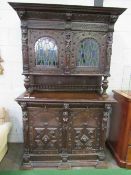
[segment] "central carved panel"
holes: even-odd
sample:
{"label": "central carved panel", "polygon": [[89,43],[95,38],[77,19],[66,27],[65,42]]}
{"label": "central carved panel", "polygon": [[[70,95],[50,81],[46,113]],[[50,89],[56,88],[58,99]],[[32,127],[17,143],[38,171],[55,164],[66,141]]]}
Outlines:
{"label": "central carved panel", "polygon": [[46,149],[44,150],[53,149],[57,149],[58,147],[58,140],[57,142],[58,136],[58,132],[57,128],[34,128],[34,138],[35,146],[33,146],[37,149]]}

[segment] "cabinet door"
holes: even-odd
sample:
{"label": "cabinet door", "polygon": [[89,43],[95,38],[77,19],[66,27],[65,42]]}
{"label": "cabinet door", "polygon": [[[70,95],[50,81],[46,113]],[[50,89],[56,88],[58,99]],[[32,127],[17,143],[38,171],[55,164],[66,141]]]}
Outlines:
{"label": "cabinet door", "polygon": [[70,63],[72,67],[74,66],[74,69],[72,69],[73,74],[74,73],[78,73],[76,74],[83,73],[103,73],[105,69],[107,63],[106,56],[106,44],[107,34],[104,32],[99,32],[79,31],[73,31],[72,34],[72,44],[71,48],[72,50],[71,52],[73,53],[71,59]]}
{"label": "cabinet door", "polygon": [[82,108],[76,108],[72,109],[72,134],[71,138],[72,142],[72,153],[75,154],[83,154],[94,153],[98,152],[98,151],[100,147],[100,137],[102,136],[101,133],[101,124],[103,116],[103,109],[101,108],[86,108],[88,109]]}
{"label": "cabinet door", "polygon": [[65,40],[64,31],[60,30],[48,30],[44,29],[40,30],[33,29],[29,29],[28,33],[29,37],[28,42],[29,50],[28,48],[29,58],[29,66],[30,72],[36,73],[41,72],[45,74],[58,74],[63,73],[64,59],[66,58],[64,57],[65,51]]}
{"label": "cabinet door", "polygon": [[33,153],[48,153],[48,154],[52,153],[58,154],[56,153],[60,152],[61,146],[61,134],[59,131],[59,124],[58,120],[59,116],[59,109],[57,108],[48,108],[48,109],[40,107],[30,107],[28,108],[29,120],[29,136],[30,142],[29,140],[30,146],[30,151]]}

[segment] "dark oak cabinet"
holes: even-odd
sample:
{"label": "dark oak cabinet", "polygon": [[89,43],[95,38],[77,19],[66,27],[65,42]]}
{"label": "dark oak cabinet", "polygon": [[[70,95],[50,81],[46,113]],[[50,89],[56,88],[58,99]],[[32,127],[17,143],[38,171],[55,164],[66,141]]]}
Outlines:
{"label": "dark oak cabinet", "polygon": [[108,81],[107,79],[110,75],[110,63],[112,48],[114,25],[118,17],[126,9],[120,8],[90,7],[83,6],[61,5],[42,4],[16,3],[9,3],[17,12],[21,20],[22,38],[23,66],[23,74],[25,78],[24,84],[27,91],[16,99],[22,108],[23,116],[24,149],[23,160],[23,168],[42,167],[58,167],[89,166],[91,165],[96,166],[105,160],[105,142],[108,118],[110,117],[112,105],[117,102],[115,99],[107,95],[106,90],[108,87]]}

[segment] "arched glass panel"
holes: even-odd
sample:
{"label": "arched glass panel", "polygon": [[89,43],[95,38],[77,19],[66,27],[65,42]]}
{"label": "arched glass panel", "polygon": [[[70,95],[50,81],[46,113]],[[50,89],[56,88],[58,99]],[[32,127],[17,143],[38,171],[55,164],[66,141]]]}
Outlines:
{"label": "arched glass panel", "polygon": [[99,63],[99,47],[98,43],[93,39],[91,38],[87,38],[83,40],[82,40],[79,45],[78,50],[77,65],[77,66],[90,67],[98,67]]}
{"label": "arched glass panel", "polygon": [[49,37],[43,37],[39,39],[38,39],[35,44],[35,51],[36,65],[41,65],[51,67],[57,66],[58,62],[58,51],[56,43],[54,39]]}

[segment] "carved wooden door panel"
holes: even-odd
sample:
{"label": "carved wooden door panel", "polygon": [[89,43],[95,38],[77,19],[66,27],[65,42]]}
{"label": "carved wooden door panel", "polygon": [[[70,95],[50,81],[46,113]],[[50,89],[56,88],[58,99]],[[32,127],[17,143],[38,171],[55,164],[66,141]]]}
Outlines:
{"label": "carved wooden door panel", "polygon": [[98,32],[80,31],[73,31],[72,34],[72,39],[71,52],[72,54],[70,62],[71,70],[72,73],[78,73],[76,74],[83,73],[103,73],[106,63],[107,60],[105,60],[106,56],[106,44],[107,34],[104,32],[99,32],[99,34],[98,36]]}
{"label": "carved wooden door panel", "polygon": [[29,109],[28,107],[29,119],[29,130],[30,148],[30,152],[35,153],[40,153],[57,154],[61,149],[61,134],[59,128],[59,124],[58,120],[59,116],[59,109],[57,108],[48,108],[48,109],[40,107],[30,107]]}
{"label": "carved wooden door panel", "polygon": [[72,110],[72,135],[71,140],[72,138],[72,153],[75,154],[82,154],[95,153],[99,150],[100,146],[101,128],[101,123],[103,116],[103,109],[101,108],[86,108],[88,109],[82,108],[75,108],[73,109]]}
{"label": "carved wooden door panel", "polygon": [[40,72],[44,73],[53,74],[63,73],[63,67],[65,63],[64,60],[65,62],[65,32],[62,30],[44,30],[46,29],[39,30],[33,29],[29,29],[28,33],[29,37],[28,41],[29,49],[29,67],[31,72]]}

